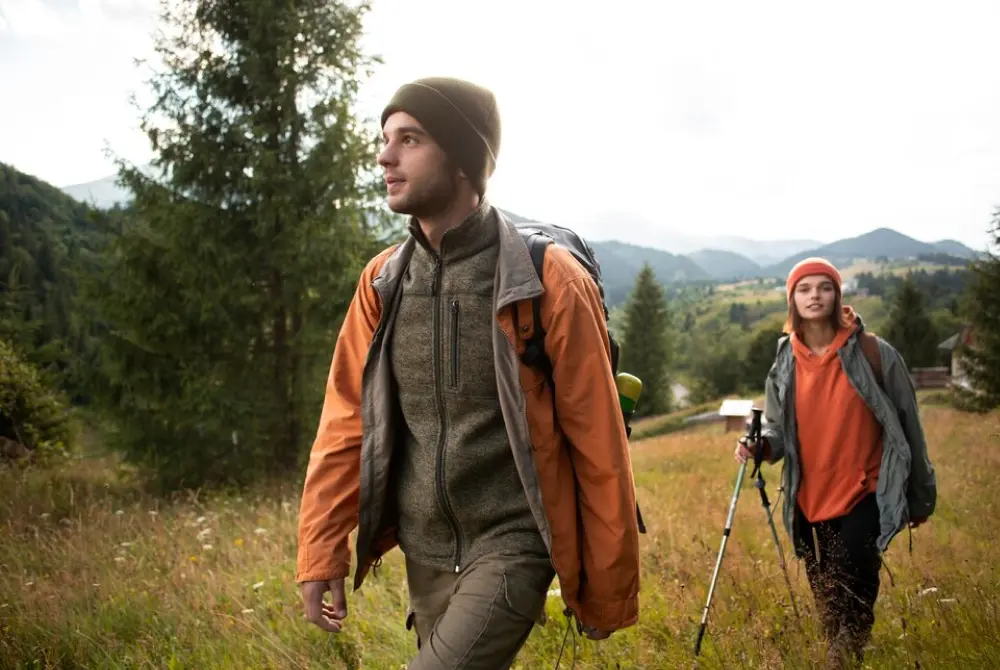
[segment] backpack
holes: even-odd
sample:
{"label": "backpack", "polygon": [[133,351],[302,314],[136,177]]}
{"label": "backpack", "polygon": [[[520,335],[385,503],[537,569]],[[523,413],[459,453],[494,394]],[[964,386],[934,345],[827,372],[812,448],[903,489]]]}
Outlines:
{"label": "backpack", "polygon": [[[534,222],[522,222],[515,225],[527,247],[538,278],[542,280],[544,256],[549,244],[556,244],[570,251],[576,260],[586,269],[597,286],[601,299],[606,324],[608,324],[609,315],[600,267],[593,250],[588,243],[573,230],[553,224]],[[540,298],[536,296],[532,301],[533,333],[527,341],[521,359],[526,365],[541,369],[554,393],[554,384],[551,361],[545,351],[544,344],[545,331],[541,326]],[[620,350],[620,344],[608,328],[612,374],[617,376]],[[645,534],[646,529],[637,503],[636,508],[639,532]],[[625,427],[627,436],[631,436],[631,425]],[[516,308],[513,312],[516,329],[517,312]]]}
{"label": "backpack", "polygon": [[877,339],[874,335],[864,331],[859,338],[859,344],[872,369],[878,385],[884,389],[882,374],[881,354]]}
{"label": "backpack", "polygon": [[[545,251],[549,244],[555,243],[571,252],[574,257],[588,272],[596,284],[601,298],[606,324],[609,318],[600,266],[590,245],[574,231],[558,225],[532,222],[514,224],[527,245],[537,276],[541,281]],[[540,297],[533,298],[532,313],[533,322],[539,325],[533,329],[533,334],[526,344],[526,349],[522,358],[527,365],[542,369],[552,386],[551,364],[544,350],[544,331],[540,326]],[[608,330],[610,344],[612,375],[618,374],[620,344]]]}

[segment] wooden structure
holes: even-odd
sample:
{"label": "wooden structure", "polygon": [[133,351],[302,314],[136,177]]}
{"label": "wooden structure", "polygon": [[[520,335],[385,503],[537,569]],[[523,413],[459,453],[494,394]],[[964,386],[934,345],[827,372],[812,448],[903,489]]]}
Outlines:
{"label": "wooden structure", "polygon": [[928,367],[924,368],[912,368],[909,373],[914,385],[916,389],[939,388],[947,388],[951,380],[951,375],[948,367]]}
{"label": "wooden structure", "polygon": [[965,373],[963,354],[963,349],[974,346],[974,339],[972,330],[970,325],[965,325],[959,332],[954,334],[938,345],[938,349],[950,353],[950,377],[951,385],[970,389],[970,383]]}
{"label": "wooden structure", "polygon": [[747,428],[753,406],[753,400],[737,399],[728,399],[723,401],[718,413],[719,417],[724,417],[724,432],[744,432]]}

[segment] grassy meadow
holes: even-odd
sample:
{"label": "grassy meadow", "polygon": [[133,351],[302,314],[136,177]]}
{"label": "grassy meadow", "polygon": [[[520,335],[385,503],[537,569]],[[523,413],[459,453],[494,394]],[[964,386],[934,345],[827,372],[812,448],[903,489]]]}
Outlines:
{"label": "grassy meadow", "polygon": [[[345,633],[332,637],[304,621],[294,574],[298,482],[265,487],[255,494],[190,495],[167,501],[147,496],[115,463],[95,458],[55,472],[0,473],[0,668],[402,668],[414,652],[414,639],[404,628],[406,595],[401,555],[393,551],[374,580],[348,598],[350,612]],[[576,639],[576,668],[807,668],[823,657],[803,567],[789,558],[789,567],[803,621],[795,621],[760,502],[748,476],[742,494],[700,657],[693,657],[693,646],[737,471],[731,455],[735,436],[714,425],[634,442],[634,462],[641,507],[650,533],[644,536],[641,622],[603,642]],[[886,556],[894,585],[885,570],[867,668],[1000,668],[1000,565],[993,545],[1000,533],[1000,413],[984,416],[965,415],[943,406],[924,405],[924,419],[939,480],[939,507],[931,522],[913,533],[913,554],[907,553],[907,531],[897,537]],[[548,625],[535,629],[519,659],[517,668],[553,668],[566,628],[559,597],[551,597]],[[772,504],[778,501],[778,469],[765,469]],[[560,668],[572,667],[574,652],[571,635]],[[790,550],[787,535],[778,527],[787,557]]]}

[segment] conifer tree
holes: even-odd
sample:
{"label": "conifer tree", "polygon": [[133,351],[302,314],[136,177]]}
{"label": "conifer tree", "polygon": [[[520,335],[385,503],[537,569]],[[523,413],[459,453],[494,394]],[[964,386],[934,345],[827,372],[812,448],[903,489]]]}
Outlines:
{"label": "conifer tree", "polygon": [[898,350],[909,368],[934,366],[938,355],[937,346],[939,338],[928,310],[926,297],[917,286],[911,277],[907,276],[898,289],[892,301],[885,338]]}
{"label": "conifer tree", "polygon": [[100,386],[119,448],[132,460],[152,467],[162,484],[173,487],[225,481],[240,484],[262,473],[294,472],[313,436],[336,334],[364,261],[377,249],[376,135],[358,120],[355,105],[361,80],[377,61],[361,52],[362,19],[369,7],[336,0],[304,0],[292,3],[269,0],[189,0],[163,3],[156,49],[162,65],[148,80],[154,101],[140,123],[155,153],[149,171],[119,163],[119,179],[134,195],[131,217],[105,255],[106,273],[90,289],[96,317],[104,326]]}
{"label": "conifer tree", "polygon": [[650,265],[645,263],[636,278],[633,290],[625,307],[624,332],[622,337],[619,370],[639,377],[643,383],[643,390],[636,409],[636,415],[648,416],[669,412],[671,404],[671,392],[668,368],[670,361],[670,349],[668,335],[670,324],[668,306],[663,287],[658,282]]}
{"label": "conifer tree", "polygon": [[986,410],[1000,407],[1000,254],[1000,209],[997,209],[992,220],[991,233],[991,249],[972,268],[973,278],[967,289],[964,301],[971,328],[972,341],[970,346],[960,347],[955,354],[963,357],[963,367],[975,394],[967,398],[975,408]]}

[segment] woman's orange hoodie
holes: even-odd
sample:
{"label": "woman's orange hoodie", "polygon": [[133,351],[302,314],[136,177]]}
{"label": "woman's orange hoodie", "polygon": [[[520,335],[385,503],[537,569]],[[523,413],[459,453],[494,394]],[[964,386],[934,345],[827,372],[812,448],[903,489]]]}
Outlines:
{"label": "woman's orange hoodie", "polygon": [[802,475],[797,501],[807,519],[813,524],[847,514],[860,499],[876,489],[882,454],[882,428],[864,401],[855,390],[842,367],[838,352],[857,329],[856,324],[849,328],[841,328],[827,351],[821,356],[814,354],[794,332],[791,337],[795,361],[795,402]]}

